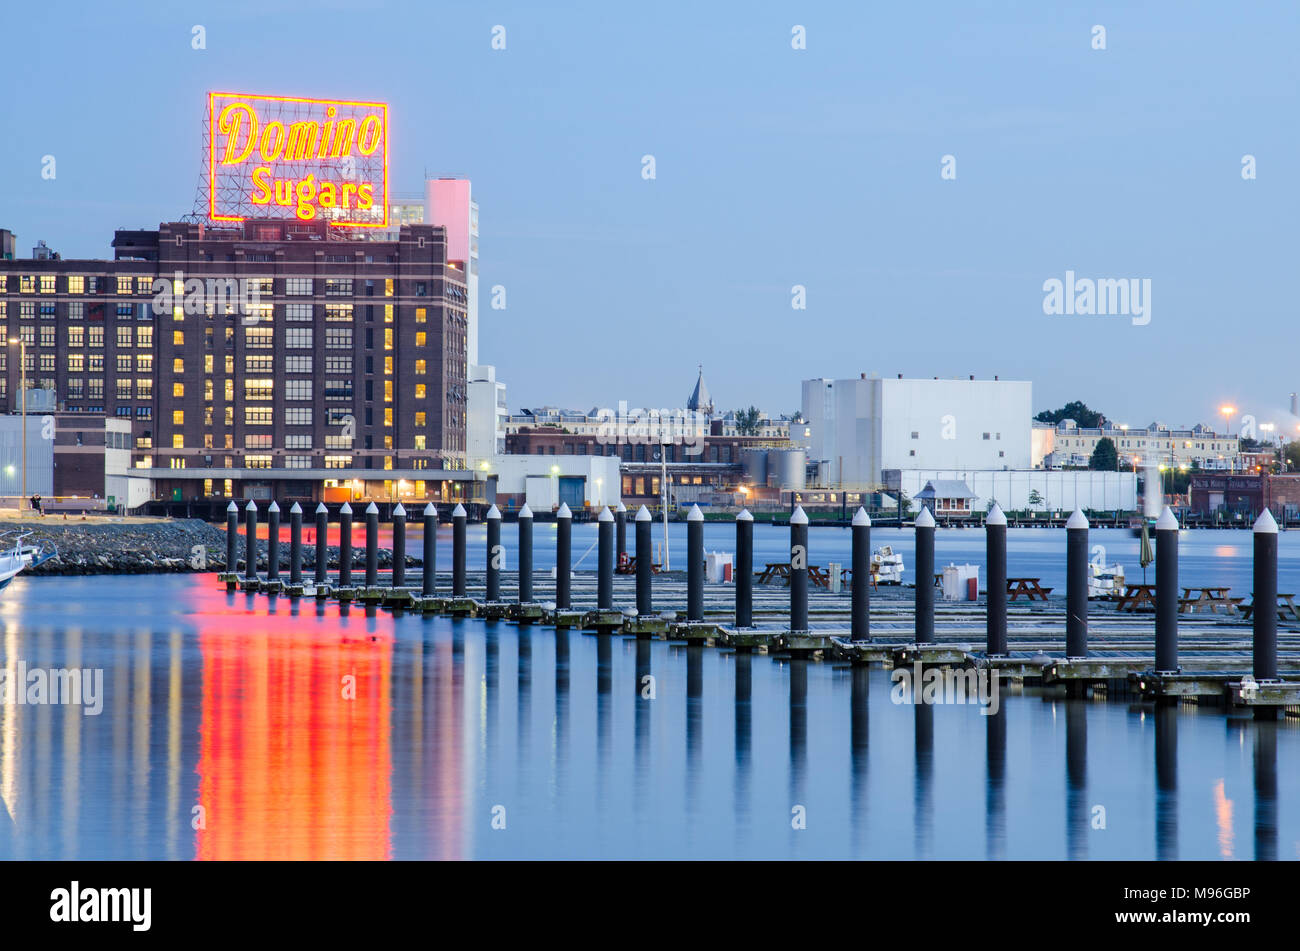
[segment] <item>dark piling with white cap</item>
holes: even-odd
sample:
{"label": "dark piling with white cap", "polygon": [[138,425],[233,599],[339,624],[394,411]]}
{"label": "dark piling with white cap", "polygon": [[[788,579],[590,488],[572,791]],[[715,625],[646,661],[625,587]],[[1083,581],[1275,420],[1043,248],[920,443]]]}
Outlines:
{"label": "dark piling with white cap", "polygon": [[268,566],[267,577],[268,581],[279,580],[279,547],[280,509],[277,503],[273,500],[270,504],[268,511]]}
{"label": "dark piling with white cap", "polygon": [[[1278,679],[1277,636],[1278,613],[1277,609],[1278,539],[1278,525],[1270,511],[1266,508],[1253,525],[1253,676],[1257,681]],[[1257,719],[1264,713],[1268,719],[1276,718],[1276,707],[1255,707]]]}
{"label": "dark piling with white cap", "polygon": [[375,502],[371,501],[365,510],[366,526],[365,583],[367,587],[373,587],[377,585],[378,558],[378,547],[379,511]]}
{"label": "dark piling with white cap", "polygon": [[452,511],[453,539],[453,597],[462,598],[466,596],[466,532],[467,514],[462,504],[458,503]]}
{"label": "dark piling with white cap", "polygon": [[1007,518],[996,502],[987,514],[985,521],[986,537],[987,603],[986,619],[987,633],[986,651],[989,656],[1004,656],[1008,653],[1007,602]]}
{"label": "dark piling with white cap", "polygon": [[870,637],[869,622],[871,549],[870,537],[871,521],[864,507],[859,507],[853,517],[851,525],[851,642],[869,641]]}
{"label": "dark piling with white cap", "polygon": [[752,615],[753,585],[753,518],[747,509],[743,509],[736,517],[736,540],[737,548],[734,581],[736,588],[735,624],[737,628],[749,628],[753,626]]}
{"label": "dark piling with white cap", "polygon": [[636,600],[638,615],[645,616],[653,613],[652,587],[653,564],[652,543],[652,517],[646,506],[642,505],[635,516]]}
{"label": "dark piling with white cap", "polygon": [[406,556],[406,532],[407,514],[405,509],[399,501],[392,512],[392,569],[391,586],[395,588],[405,586]]}
{"label": "dark piling with white cap", "polygon": [[687,621],[703,621],[704,557],[703,534],[703,515],[697,505],[693,505],[687,516],[687,548],[688,570]]}
{"label": "dark piling with white cap", "polygon": [[238,508],[233,500],[229,502],[226,512],[227,516],[226,563],[226,571],[231,574],[237,570],[238,532]]}
{"label": "dark piling with white cap", "polygon": [[556,576],[556,608],[562,610],[571,609],[571,543],[572,515],[567,503],[561,503],[556,515],[557,537]]}
{"label": "dark piling with white cap", "polygon": [[518,521],[518,531],[519,565],[518,600],[521,605],[533,602],[533,539],[534,517],[529,506],[525,504],[519,512]]}
{"label": "dark piling with white cap", "polygon": [[607,505],[601,511],[598,517],[598,576],[597,597],[599,610],[608,610],[613,608],[613,584],[615,552],[614,517]]}
{"label": "dark piling with white cap", "polygon": [[486,572],[485,601],[496,602],[500,600],[500,576],[504,550],[501,544],[501,513],[494,503],[488,511],[486,517]]}
{"label": "dark piling with white cap", "polygon": [[346,587],[351,586],[352,560],[352,531],[353,513],[349,503],[345,502],[339,509],[340,529],[339,562],[339,586]]}
{"label": "dark piling with white cap", "polygon": [[431,503],[427,503],[423,513],[423,545],[422,558],[423,562],[422,581],[422,597],[434,597],[436,593],[437,531],[437,514],[436,507]]}
{"label": "dark piling with white cap", "polygon": [[801,506],[797,505],[790,519],[790,625],[792,631],[808,631],[808,518]]}
{"label": "dark piling with white cap", "polygon": [[928,508],[923,508],[914,523],[915,531],[916,571],[915,600],[915,639],[918,644],[934,643],[934,611],[935,605],[934,566],[935,560],[935,521]]}
{"label": "dark piling with white cap", "polygon": [[328,510],[324,503],[320,501],[315,511],[315,555],[314,578],[316,584],[325,584],[328,580]]}
{"label": "dark piling with white cap", "polygon": [[290,510],[290,585],[301,585],[302,579],[302,508],[298,502],[294,502]]}
{"label": "dark piling with white cap", "polygon": [[627,510],[625,505],[620,501],[614,510],[616,534],[616,557],[620,566],[623,562],[627,550],[626,537]]}
{"label": "dark piling with white cap", "polygon": [[1166,506],[1156,523],[1156,635],[1155,666],[1156,672],[1178,672],[1178,550],[1179,528],[1177,520],[1170,507]]}
{"label": "dark piling with white cap", "polygon": [[1089,522],[1080,509],[1076,509],[1066,522],[1067,538],[1067,591],[1066,658],[1086,658],[1088,654],[1087,642],[1088,638]]}
{"label": "dark piling with white cap", "polygon": [[245,509],[245,579],[257,579],[257,550],[256,545],[257,523],[257,507],[255,502],[250,499]]}

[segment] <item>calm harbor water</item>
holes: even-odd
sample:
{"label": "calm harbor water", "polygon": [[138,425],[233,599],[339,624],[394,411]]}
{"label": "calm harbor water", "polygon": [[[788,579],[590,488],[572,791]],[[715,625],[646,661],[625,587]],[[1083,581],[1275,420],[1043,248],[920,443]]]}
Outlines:
{"label": "calm harbor water", "polygon": [[[976,705],[896,705],[887,672],[538,628],[408,616],[224,592],[210,575],[17,579],[0,597],[0,659],[10,679],[19,666],[102,668],[102,713],[87,717],[80,706],[0,704],[0,858],[1009,858],[1300,858],[1300,724],[1292,718],[1270,725],[1208,709],[1170,710],[1003,690],[998,716],[983,716]],[[1201,563],[1205,578],[1249,589],[1249,534],[1194,532],[1185,537],[1183,567]],[[1055,582],[1063,564],[1063,532],[1027,530],[1014,536],[1012,568]],[[982,532],[942,532],[940,560],[981,560]],[[813,561],[841,544],[847,562],[847,531],[815,529]],[[759,526],[760,559],[782,557],[785,531]],[[1283,536],[1283,591],[1296,573],[1300,545]],[[1113,560],[1135,539],[1098,531]],[[709,526],[708,547],[727,548],[730,526]],[[550,530],[537,526],[539,562]]]}

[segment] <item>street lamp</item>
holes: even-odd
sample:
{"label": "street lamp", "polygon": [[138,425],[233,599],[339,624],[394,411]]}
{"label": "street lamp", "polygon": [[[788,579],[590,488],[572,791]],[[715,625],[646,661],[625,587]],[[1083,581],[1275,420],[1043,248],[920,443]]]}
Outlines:
{"label": "street lamp", "polygon": [[22,468],[21,483],[21,490],[18,509],[20,516],[23,511],[27,498],[27,425],[26,421],[27,411],[26,401],[25,352],[25,342],[20,338],[8,338],[9,345],[18,344],[20,349],[21,439]]}

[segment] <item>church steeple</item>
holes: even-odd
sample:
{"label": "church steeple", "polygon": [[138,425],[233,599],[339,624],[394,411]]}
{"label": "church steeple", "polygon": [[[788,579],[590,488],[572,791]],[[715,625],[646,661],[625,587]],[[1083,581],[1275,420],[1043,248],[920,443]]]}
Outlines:
{"label": "church steeple", "polygon": [[714,411],[714,404],[703,377],[702,364],[699,364],[699,373],[695,387],[687,402],[687,409],[711,417]]}

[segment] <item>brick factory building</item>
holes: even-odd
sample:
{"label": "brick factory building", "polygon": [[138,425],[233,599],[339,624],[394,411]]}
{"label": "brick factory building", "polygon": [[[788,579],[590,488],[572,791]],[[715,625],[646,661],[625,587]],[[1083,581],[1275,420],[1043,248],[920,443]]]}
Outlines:
{"label": "brick factory building", "polygon": [[[223,227],[173,221],[153,230],[116,232],[113,260],[63,260],[53,253],[0,262],[0,338],[13,341],[0,352],[0,412],[17,412],[20,340],[26,349],[28,387],[54,391],[61,414],[92,414],[129,422],[132,474],[153,480],[153,498],[174,501],[208,500],[223,509],[227,498],[330,500],[367,497],[448,500],[476,497],[475,474],[466,467],[467,284],[463,267],[447,259],[446,229],[429,225],[403,225],[396,241],[358,240],[320,221],[252,219]],[[159,289],[175,288],[171,306],[159,306]]]}

